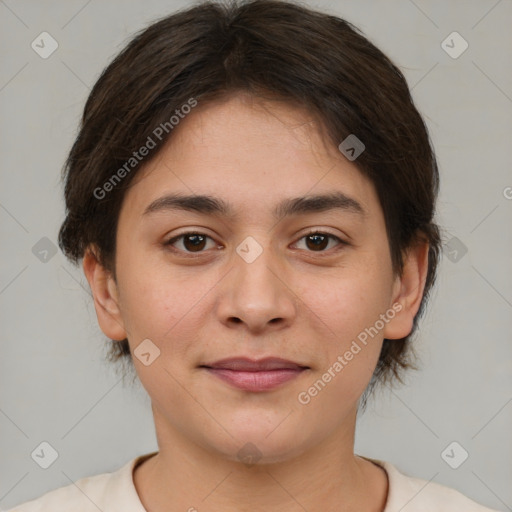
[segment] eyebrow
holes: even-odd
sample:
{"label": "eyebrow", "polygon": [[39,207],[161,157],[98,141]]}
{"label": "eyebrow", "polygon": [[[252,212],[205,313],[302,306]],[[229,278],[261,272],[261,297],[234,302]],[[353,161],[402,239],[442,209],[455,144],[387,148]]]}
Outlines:
{"label": "eyebrow", "polygon": [[[277,205],[273,211],[273,216],[277,219],[288,216],[327,211],[337,209],[365,217],[368,213],[357,200],[341,192],[307,196],[286,199]],[[192,195],[168,194],[151,202],[144,210],[143,216],[162,211],[184,210],[198,213],[235,218],[235,212],[231,204],[219,198],[208,195]]]}

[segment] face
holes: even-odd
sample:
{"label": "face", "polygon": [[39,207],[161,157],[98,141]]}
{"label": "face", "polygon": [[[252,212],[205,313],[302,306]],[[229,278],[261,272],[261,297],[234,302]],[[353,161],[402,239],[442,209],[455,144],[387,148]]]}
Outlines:
{"label": "face", "polygon": [[[251,442],[266,462],[294,457],[335,435],[351,436],[359,399],[374,372],[383,338],[399,338],[408,334],[421,297],[421,258],[411,258],[402,277],[393,275],[383,214],[373,184],[336,149],[325,145],[311,118],[302,110],[280,103],[262,104],[241,95],[222,102],[199,105],[176,127],[172,138],[163,151],[138,174],[125,197],[118,222],[115,281],[88,257],[83,266],[93,289],[100,326],[111,339],[128,338],[138,376],[151,399],[159,439],[188,439],[227,459],[236,460],[240,449]],[[264,358],[278,356],[308,369],[281,373],[292,378],[266,389],[242,389],[202,366],[230,357]],[[229,213],[212,207],[213,202],[198,203],[184,210],[164,198],[170,194],[210,196],[230,207]],[[337,200],[296,203],[295,208],[287,208],[295,199],[326,195]]]}

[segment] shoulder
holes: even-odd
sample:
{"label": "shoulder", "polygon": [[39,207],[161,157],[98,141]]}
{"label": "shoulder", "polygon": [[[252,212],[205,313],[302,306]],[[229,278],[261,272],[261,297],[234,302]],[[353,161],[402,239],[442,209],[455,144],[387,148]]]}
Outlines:
{"label": "shoulder", "polygon": [[402,473],[391,463],[374,459],[367,459],[385,468],[388,475],[389,485],[387,502],[384,512],[397,512],[401,510],[409,512],[431,512],[435,510],[439,512],[498,512],[472,500],[456,490],[434,482],[409,476]]}
{"label": "shoulder", "polygon": [[23,503],[7,511],[8,512],[35,512],[52,511],[57,512],[71,508],[76,512],[97,512],[101,502],[102,497],[105,493],[112,473],[106,473],[80,479],[74,483],[48,492],[38,498]]}
{"label": "shoulder", "polygon": [[131,460],[114,472],[99,474],[83,478],[69,485],[51,491],[34,500],[27,501],[6,511],[9,512],[67,512],[71,510],[75,512],[97,512],[101,510],[105,512],[124,512],[128,509],[132,512],[145,512],[140,501],[134,485],[132,476],[134,466],[149,455],[144,455]]}

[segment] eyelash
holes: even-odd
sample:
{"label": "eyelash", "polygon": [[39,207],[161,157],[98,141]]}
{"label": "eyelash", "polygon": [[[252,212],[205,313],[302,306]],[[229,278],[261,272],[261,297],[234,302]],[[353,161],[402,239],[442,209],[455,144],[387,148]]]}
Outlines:
{"label": "eyelash", "polygon": [[[213,238],[203,233],[196,231],[188,231],[174,237],[165,242],[164,245],[170,247],[172,251],[177,252],[189,255],[186,257],[198,257],[205,252],[205,250],[196,252],[197,253],[185,251],[171,247],[175,242],[187,236],[192,235],[199,235],[213,240]],[[313,230],[300,237],[298,241],[308,237],[315,234],[322,235],[326,236],[339,242],[338,245],[334,249],[334,251],[341,250],[342,247],[350,245],[349,243],[332,234],[331,233],[317,230]],[[329,252],[329,250],[323,250],[321,251],[306,251],[312,253],[324,254]]]}

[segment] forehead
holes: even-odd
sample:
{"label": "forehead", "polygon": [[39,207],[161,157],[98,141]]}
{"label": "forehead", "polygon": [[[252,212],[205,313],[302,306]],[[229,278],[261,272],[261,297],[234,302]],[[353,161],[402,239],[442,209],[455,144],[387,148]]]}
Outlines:
{"label": "forehead", "polygon": [[200,104],[175,127],[168,141],[155,158],[139,171],[123,201],[142,214],[154,202],[166,194],[177,193],[181,195],[207,195],[222,198],[231,206],[230,216],[234,215],[238,208],[257,210],[268,208],[269,213],[275,216],[284,199],[340,192],[361,205],[361,210],[369,213],[379,207],[373,184],[327,140],[318,123],[307,111],[286,103],[256,101],[245,95],[237,95],[221,101]]}

